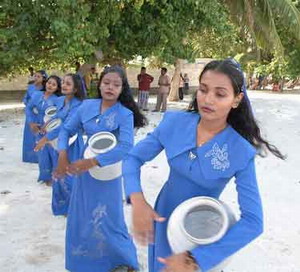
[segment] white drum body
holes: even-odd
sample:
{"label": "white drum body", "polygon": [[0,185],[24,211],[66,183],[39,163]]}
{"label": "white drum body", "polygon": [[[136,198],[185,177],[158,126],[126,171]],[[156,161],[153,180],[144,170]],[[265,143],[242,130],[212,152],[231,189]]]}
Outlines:
{"label": "white drum body", "polygon": [[56,115],[57,111],[57,110],[56,106],[52,106],[48,107],[45,111],[44,122],[47,123],[50,119]]}
{"label": "white drum body", "polygon": [[[48,122],[49,123],[45,126],[45,130],[48,132],[49,132],[57,128],[62,124],[62,121],[59,117]],[[58,150],[58,139],[56,138],[51,141],[50,142],[50,143],[55,150]],[[75,135],[70,138],[69,141],[69,146],[75,142],[78,136],[76,133]]]}
{"label": "white drum body", "polygon": [[[88,141],[88,145],[84,152],[84,158],[87,159],[96,157],[98,154],[102,154],[107,152],[114,148],[117,144],[117,140],[113,133],[107,132],[100,132],[93,135]],[[97,180],[106,181],[112,180],[117,178],[122,175],[122,160],[113,164],[101,167],[99,166],[95,166],[89,170],[90,175]]]}
{"label": "white drum body", "polygon": [[[173,253],[180,253],[194,248],[200,245],[204,245],[214,243],[223,237],[231,225],[235,223],[236,219],[229,207],[222,202],[216,199],[208,197],[194,197],[183,202],[173,211],[168,222],[167,233],[168,240]],[[220,272],[227,263],[229,259],[226,260],[209,271],[212,272]]]}

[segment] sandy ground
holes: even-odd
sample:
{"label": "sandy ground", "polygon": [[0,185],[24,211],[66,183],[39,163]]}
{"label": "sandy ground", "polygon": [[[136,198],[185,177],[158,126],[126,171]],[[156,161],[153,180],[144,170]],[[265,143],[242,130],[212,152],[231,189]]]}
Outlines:
{"label": "sandy ground", "polygon": [[[254,92],[250,94],[255,114],[261,125],[263,133],[288,156],[287,161],[281,161],[270,155],[266,159],[257,158],[257,173],[264,206],[265,220],[265,231],[263,235],[234,256],[224,272],[300,272],[300,226],[299,222],[300,200],[300,146],[299,142],[300,134],[300,95],[269,94]],[[37,184],[36,179],[38,173],[36,165],[21,163],[21,155],[23,122],[22,105],[17,103],[8,104],[0,103],[0,171],[1,175],[0,194],[0,272],[64,272],[64,241],[65,221],[63,217],[53,217],[50,209],[51,189],[43,185]],[[144,166],[142,176],[144,189],[148,199],[152,204],[168,173],[168,167],[165,160],[163,153]],[[150,122],[148,127],[138,131],[136,141],[144,137],[147,132],[152,131],[162,117],[162,113],[154,113],[148,112],[147,116]],[[226,189],[221,198],[232,207],[237,214],[239,214],[233,182]],[[142,271],[146,272],[146,248],[140,248],[139,255]],[[170,107],[181,109],[186,107],[190,98],[188,96],[183,102],[175,103],[170,103]],[[125,207],[126,216],[130,225],[130,207]],[[153,107],[154,99],[150,99]]]}

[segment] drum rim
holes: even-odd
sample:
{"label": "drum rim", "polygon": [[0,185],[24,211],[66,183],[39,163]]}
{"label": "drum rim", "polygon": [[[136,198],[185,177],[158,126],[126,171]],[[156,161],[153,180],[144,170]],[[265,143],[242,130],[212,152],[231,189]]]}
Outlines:
{"label": "drum rim", "polygon": [[[88,141],[88,148],[93,152],[97,154],[105,153],[109,151],[114,148],[117,144],[117,140],[114,134],[110,132],[105,131],[101,131],[101,132],[96,133],[91,136]],[[107,138],[112,140],[114,142],[110,146],[106,148],[101,150],[99,149],[93,148],[93,143],[95,140],[104,139],[102,138]]]}
{"label": "drum rim", "polygon": [[[45,127],[45,129],[48,133],[49,132],[60,126],[62,124],[62,120],[60,118],[57,118],[53,119],[50,121],[48,123]],[[57,127],[55,127],[49,130],[49,129],[48,127],[53,123],[58,123]]]}
{"label": "drum rim", "polygon": [[[49,116],[50,117],[54,116],[56,114],[57,108],[56,106],[49,106],[45,111],[45,115]],[[50,114],[47,112],[53,110],[54,108],[55,112],[54,114]]]}
{"label": "drum rim", "polygon": [[[180,222],[180,228],[184,234],[189,240],[198,244],[209,244],[217,241],[222,238],[228,229],[229,227],[229,220],[226,209],[223,206],[221,202],[216,199],[209,197],[199,197],[196,199],[195,197],[184,210],[183,212],[182,219]],[[184,226],[185,219],[189,212],[193,209],[197,207],[202,205],[205,206],[209,206],[219,212],[222,217],[223,223],[221,228],[218,233],[210,238],[196,238],[187,232]]]}

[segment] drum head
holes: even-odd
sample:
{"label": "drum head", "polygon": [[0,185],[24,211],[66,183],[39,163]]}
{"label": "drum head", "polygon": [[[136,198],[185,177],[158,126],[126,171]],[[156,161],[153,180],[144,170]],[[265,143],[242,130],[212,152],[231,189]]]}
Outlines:
{"label": "drum head", "polygon": [[58,109],[54,106],[51,106],[49,107],[45,110],[45,114],[49,116],[54,116],[56,114],[57,110]]}
{"label": "drum head", "polygon": [[187,213],[183,220],[183,226],[185,230],[189,235],[198,239],[209,239],[218,235],[222,228],[224,222],[222,214],[219,211],[212,207],[207,205],[208,206],[202,205],[204,206],[199,206],[194,208]]}
{"label": "drum head", "polygon": [[88,143],[89,147],[94,153],[98,154],[107,152],[115,147],[117,143],[116,137],[112,133],[108,132],[100,132],[95,134],[89,139]]}
{"label": "drum head", "polygon": [[61,119],[58,118],[56,119],[51,120],[46,126],[45,129],[48,133],[49,132],[59,127],[62,123]]}

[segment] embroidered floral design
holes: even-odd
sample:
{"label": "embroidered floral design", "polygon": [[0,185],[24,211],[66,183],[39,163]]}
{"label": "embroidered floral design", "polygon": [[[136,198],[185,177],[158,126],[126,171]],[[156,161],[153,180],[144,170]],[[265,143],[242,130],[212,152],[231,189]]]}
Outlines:
{"label": "embroidered floral design", "polygon": [[211,163],[214,169],[217,170],[225,171],[226,169],[230,167],[230,163],[228,159],[228,155],[227,148],[229,147],[225,143],[221,149],[217,143],[215,143],[210,151],[208,151],[205,155],[206,158],[211,157]]}
{"label": "embroidered floral design", "polygon": [[104,236],[101,232],[100,225],[101,227],[102,222],[102,218],[107,215],[106,209],[106,205],[99,205],[93,210],[91,222],[93,226],[93,236],[98,239],[100,239],[100,240],[104,238]]}
{"label": "embroidered floral design", "polygon": [[189,153],[189,158],[190,160],[194,160],[197,156],[191,151]]}
{"label": "embroidered floral design", "polygon": [[[103,224],[103,220],[106,215],[107,217],[106,205],[102,205],[100,204],[93,210],[92,215],[92,217],[90,221],[91,227],[92,228],[91,233],[83,243],[76,246],[72,245],[72,254],[78,256],[87,256],[91,258],[97,259],[105,256],[107,252],[106,245],[105,241],[106,239],[105,235],[103,234],[101,225]],[[92,240],[97,242],[95,243],[90,241]]]}
{"label": "embroidered floral design", "polygon": [[106,128],[113,129],[115,125],[115,120],[116,112],[113,112],[108,115],[104,117],[106,126],[108,127]]}

